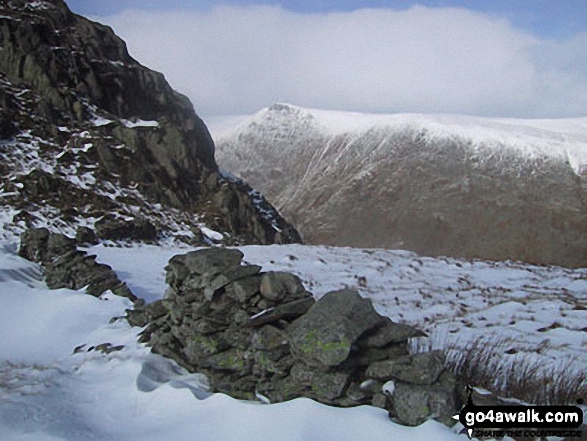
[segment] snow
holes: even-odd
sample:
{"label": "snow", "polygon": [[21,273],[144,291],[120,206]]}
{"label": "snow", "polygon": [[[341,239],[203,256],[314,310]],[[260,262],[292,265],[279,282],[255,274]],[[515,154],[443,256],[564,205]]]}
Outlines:
{"label": "snow", "polygon": [[200,226],[200,229],[202,233],[212,240],[217,241],[222,241],[225,237],[220,233],[204,226]]}
{"label": "snow", "polygon": [[130,128],[151,127],[158,127],[159,123],[156,121],[147,121],[139,119],[135,121],[130,121],[125,119],[121,119],[121,121],[126,127]]}
{"label": "snow", "polygon": [[[141,329],[130,327],[122,317],[132,305],[128,300],[108,293],[99,298],[67,289],[47,290],[40,267],[16,256],[16,236],[23,228],[6,229],[16,211],[8,207],[0,207],[0,354],[0,431],[2,440],[75,440],[82,439],[121,440],[199,439],[212,440],[307,440],[322,439],[351,440],[383,440],[405,438],[416,441],[468,439],[432,420],[414,429],[392,423],[384,410],[367,406],[350,409],[331,408],[305,398],[274,404],[238,401],[221,394],[209,394],[204,376],[187,372],[173,362],[153,354],[136,340]],[[377,311],[399,322],[417,325],[429,334],[429,339],[415,339],[412,346],[419,348],[464,348],[476,341],[486,341],[498,349],[495,358],[512,363],[535,359],[549,376],[571,367],[578,372],[587,370],[587,268],[573,270],[556,267],[539,267],[516,262],[495,262],[423,257],[408,251],[295,245],[241,246],[245,262],[262,265],[264,271],[287,271],[299,275],[307,289],[319,298],[330,290],[353,288],[372,301]],[[149,302],[162,298],[166,290],[165,268],[171,257],[195,249],[186,245],[137,245],[118,247],[103,243],[86,249],[97,256],[97,261],[111,265],[134,293]],[[53,230],[65,227],[52,223],[49,209],[39,213]],[[95,348],[104,343],[124,348],[108,354]],[[81,174],[77,185],[92,184],[92,174]],[[201,225],[202,231],[211,238],[220,233]],[[36,146],[34,140],[25,152],[35,158]],[[518,353],[508,354],[513,347]],[[95,219],[86,219],[91,226]]]}
{"label": "snow", "polygon": [[[545,368],[560,369],[566,363],[572,363],[579,369],[587,369],[587,332],[583,331],[587,319],[587,294],[587,269],[572,270],[556,267],[542,267],[513,262],[466,261],[455,259],[422,257],[406,251],[294,245],[239,246],[248,263],[261,265],[264,271],[289,271],[299,276],[308,290],[319,298],[328,291],[346,288],[357,289],[362,295],[371,299],[377,311],[399,322],[417,325],[429,334],[430,346],[440,348],[450,346],[465,347],[474,341],[487,339],[512,347],[529,356],[538,352]],[[99,245],[87,250],[100,261],[111,265],[134,293],[150,302],[161,297],[166,290],[164,267],[173,255],[187,252],[190,248],[159,247],[148,245],[125,248],[107,247]],[[135,253],[148,255],[149,266],[136,260]],[[513,360],[508,354],[502,354],[504,361]],[[549,329],[556,321],[560,326]]]}
{"label": "snow", "polygon": [[[499,155],[504,149],[515,151],[523,157],[537,159],[542,157],[557,158],[567,163],[579,177],[585,172],[587,165],[587,118],[547,119],[525,119],[489,118],[455,115],[413,114],[372,114],[303,108],[287,104],[276,104],[246,118],[239,116],[215,117],[210,129],[214,139],[218,145],[223,139],[237,138],[239,134],[243,136],[252,128],[262,130],[267,120],[277,124],[282,113],[290,126],[292,117],[310,126],[324,137],[345,136],[351,139],[370,133],[374,140],[374,146],[393,134],[404,134],[436,144],[455,140],[465,145],[469,143],[473,150],[490,150]],[[277,128],[276,137],[280,133]]]}
{"label": "snow", "polygon": [[95,115],[93,119],[91,121],[94,125],[98,127],[107,125],[113,123],[113,121],[103,117],[96,115]]}
{"label": "snow", "polygon": [[[0,332],[5,338],[0,339],[0,431],[3,440],[36,440],[40,441],[93,439],[106,440],[186,440],[190,439],[251,441],[256,440],[384,440],[405,438],[416,441],[439,440],[465,440],[464,436],[431,420],[416,428],[402,427],[389,421],[386,411],[368,406],[346,409],[332,408],[304,398],[271,405],[236,400],[222,394],[208,395],[202,376],[188,373],[172,362],[153,354],[136,340],[140,329],[132,328],[123,320],[110,320],[122,316],[130,304],[127,300],[108,293],[98,299],[79,291],[64,289],[49,291],[40,279],[40,269],[16,256],[11,243],[0,247],[0,300]],[[155,247],[118,248],[120,254],[103,252],[119,263],[130,258],[125,269],[139,271],[131,276],[137,279],[148,272],[159,275],[163,256],[186,250],[172,249],[162,250],[151,260]],[[125,346],[122,350],[107,354],[91,348],[103,343]]]}

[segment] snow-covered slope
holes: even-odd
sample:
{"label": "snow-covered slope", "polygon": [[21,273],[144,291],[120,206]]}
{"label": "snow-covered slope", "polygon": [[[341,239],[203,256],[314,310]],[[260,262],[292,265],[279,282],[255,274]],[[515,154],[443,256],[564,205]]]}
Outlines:
{"label": "snow-covered slope", "polygon": [[[149,348],[136,342],[139,329],[129,327],[125,320],[111,321],[132,305],[125,299],[108,294],[98,299],[81,292],[66,290],[49,291],[39,277],[39,267],[18,257],[3,242],[0,251],[0,290],[2,301],[0,312],[0,415],[0,437],[3,441],[90,440],[240,440],[383,440],[406,438],[417,441],[466,439],[432,420],[417,428],[402,427],[390,422],[384,410],[368,406],[351,409],[330,408],[305,398],[268,406],[252,402],[240,402],[220,393],[209,397],[202,376],[188,373],[170,361],[150,353]],[[152,289],[159,286],[157,276],[162,272],[161,261],[180,250],[145,247],[126,249],[127,253],[107,254],[110,259],[122,264],[129,281],[137,279]]]}
{"label": "snow-covered slope", "polygon": [[[304,398],[272,405],[238,401],[221,394],[208,395],[203,376],[188,373],[137,342],[139,329],[129,327],[125,320],[113,320],[131,306],[127,299],[107,294],[98,299],[79,291],[46,289],[38,266],[15,256],[14,243],[2,242],[0,249],[0,290],[2,301],[0,315],[0,399],[0,432],[2,440],[163,440],[363,440],[407,439],[416,441],[468,439],[432,420],[416,428],[403,427],[390,422],[384,410],[367,406],[349,409],[331,408]],[[240,247],[248,262],[262,265],[265,270],[288,270],[301,276],[306,287],[319,297],[327,291],[349,285],[372,299],[377,310],[399,321],[418,324],[431,333],[435,345],[441,347],[451,342],[464,345],[481,335],[503,350],[500,361],[516,364],[525,359],[536,360],[550,377],[571,366],[579,372],[587,368],[587,336],[585,332],[587,277],[585,270],[534,267],[520,264],[425,258],[406,252],[284,245]],[[112,265],[135,292],[150,301],[162,297],[164,290],[164,267],[170,257],[187,249],[150,246],[114,247],[99,245],[90,249],[103,262]]]}
{"label": "snow-covered slope", "polygon": [[413,250],[424,254],[523,260],[538,263],[583,266],[587,261],[587,118],[552,120],[519,120],[419,114],[373,115],[306,109],[286,104],[276,104],[242,121],[234,127],[219,129],[212,133],[217,149],[216,157],[220,166],[245,179],[262,192],[295,224],[307,242],[355,246],[379,246]]}

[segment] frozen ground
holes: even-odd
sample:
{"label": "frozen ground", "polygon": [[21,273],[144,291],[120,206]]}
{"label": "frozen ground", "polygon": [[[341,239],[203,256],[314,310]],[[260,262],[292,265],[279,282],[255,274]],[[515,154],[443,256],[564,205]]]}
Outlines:
{"label": "frozen ground", "polygon": [[[197,375],[190,375],[165,359],[150,354],[148,348],[135,342],[139,329],[129,327],[124,320],[111,321],[112,317],[121,316],[130,305],[126,299],[110,295],[98,299],[80,292],[62,289],[49,291],[41,279],[38,266],[16,257],[13,246],[1,246],[0,251],[0,392],[0,437],[3,441],[22,440],[240,440],[378,440],[401,439],[446,441],[466,438],[439,424],[431,421],[419,427],[407,428],[391,423],[384,410],[366,406],[352,409],[331,408],[306,399],[271,405],[238,401],[220,393],[208,397],[203,379]],[[136,289],[153,297],[162,294],[162,264],[179,250],[140,247],[124,249],[102,248],[101,259],[120,264],[122,276]],[[108,353],[108,348],[124,345],[121,350]]]}
{"label": "frozen ground", "polygon": [[[390,423],[385,411],[367,406],[351,409],[330,408],[307,399],[269,405],[238,401],[221,394],[208,396],[202,376],[187,373],[136,342],[137,329],[130,328],[124,320],[111,321],[131,305],[125,299],[107,294],[99,299],[72,290],[47,290],[37,266],[15,256],[14,245],[4,243],[0,250],[0,388],[0,431],[2,440],[188,440],[383,440],[398,439],[421,440],[463,440],[467,437],[432,421],[413,429]],[[429,332],[438,346],[453,338],[465,342],[480,335],[511,341],[521,352],[513,356],[532,354],[554,364],[565,358],[573,359],[577,368],[587,368],[587,311],[583,309],[587,304],[587,270],[535,267],[513,263],[466,262],[449,259],[422,258],[408,252],[293,246],[242,247],[247,262],[261,264],[265,270],[286,270],[300,275],[308,289],[319,297],[329,290],[349,286],[371,298],[379,311],[399,321],[419,324]],[[136,294],[150,301],[161,297],[165,289],[164,267],[170,257],[189,249],[169,247],[139,246],[118,248],[101,245],[92,248],[99,261],[111,264]],[[108,351],[123,345],[122,350]]]}

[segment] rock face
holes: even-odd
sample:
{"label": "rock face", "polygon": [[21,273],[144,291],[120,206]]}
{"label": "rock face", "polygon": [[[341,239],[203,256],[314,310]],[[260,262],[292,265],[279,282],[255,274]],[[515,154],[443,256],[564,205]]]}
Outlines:
{"label": "rock face", "polygon": [[309,397],[324,403],[339,406],[372,404],[387,408],[392,416],[404,424],[417,425],[430,418],[435,418],[448,424],[457,407],[455,379],[444,368],[444,357],[439,353],[408,355],[407,339],[425,335],[413,327],[397,324],[377,313],[369,300],[350,290],[331,292],[316,301],[295,275],[281,272],[262,272],[259,266],[241,264],[242,252],[232,249],[210,248],[172,257],[166,269],[169,287],[163,300],[127,311],[129,324],[145,327],[140,340],[149,343],[153,351],[175,360],[190,371],[207,374],[213,391],[222,392],[238,398],[253,399],[258,396],[277,402],[299,397]]}
{"label": "rock face", "polygon": [[367,115],[313,110],[278,103],[254,115],[232,130],[215,134],[217,160],[222,167],[245,179],[265,194],[296,225],[306,243],[359,247],[373,247],[411,250],[425,255],[498,260],[520,260],[532,263],[582,267],[587,265],[587,166],[584,153],[587,148],[587,119],[551,120],[515,120],[432,115]]}
{"label": "rock face", "polygon": [[114,294],[128,298],[134,302],[139,300],[119,278],[110,266],[95,262],[96,255],[89,255],[85,252],[77,249],[76,241],[62,234],[52,233],[46,228],[28,229],[22,236],[18,255],[28,260],[40,263],[43,267],[47,285],[51,289],[66,288],[77,290],[86,287],[87,293],[98,297],[110,289]]}
{"label": "rock face", "polygon": [[151,240],[172,235],[195,244],[207,242],[199,229],[203,224],[223,234],[225,243],[267,243],[300,241],[296,231],[284,221],[264,198],[245,183],[219,175],[214,156],[214,145],[206,127],[197,115],[188,99],[171,89],[162,74],[144,67],[129,55],[123,42],[107,27],[71,13],[62,0],[31,1],[12,0],[0,2],[0,143],[2,191],[7,197],[1,202],[23,213],[13,221],[16,226],[36,226],[40,219],[51,219],[56,227],[75,226],[82,221],[93,226],[101,238],[120,240]]}

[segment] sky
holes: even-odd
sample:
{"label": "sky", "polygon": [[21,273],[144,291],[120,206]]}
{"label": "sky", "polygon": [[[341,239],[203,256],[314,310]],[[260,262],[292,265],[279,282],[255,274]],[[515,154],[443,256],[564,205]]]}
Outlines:
{"label": "sky", "polygon": [[65,0],[73,11],[110,26],[126,41],[131,55],[150,68],[163,72],[172,86],[189,97],[201,117],[253,113],[276,102],[286,102],[304,107],[377,113],[443,113],[498,117],[533,118],[587,117],[587,0],[320,0],[306,1],[228,0],[224,1],[156,0]]}

